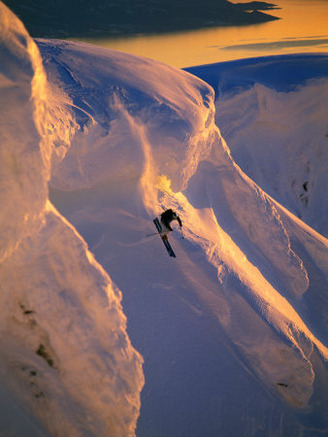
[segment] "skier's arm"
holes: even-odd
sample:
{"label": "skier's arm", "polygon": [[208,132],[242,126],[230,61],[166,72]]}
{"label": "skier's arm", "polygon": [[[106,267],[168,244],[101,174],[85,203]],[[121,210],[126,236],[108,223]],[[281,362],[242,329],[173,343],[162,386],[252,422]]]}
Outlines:
{"label": "skier's arm", "polygon": [[181,217],[177,216],[177,220],[180,226],[181,227],[182,227],[182,223],[180,218]]}

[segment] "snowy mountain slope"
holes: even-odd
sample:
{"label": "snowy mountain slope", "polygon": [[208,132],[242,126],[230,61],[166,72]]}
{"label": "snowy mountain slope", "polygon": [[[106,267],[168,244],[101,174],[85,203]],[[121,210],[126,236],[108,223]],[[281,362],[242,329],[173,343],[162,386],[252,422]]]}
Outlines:
{"label": "snowy mountain slope", "polygon": [[47,184],[50,174],[50,157],[58,141],[63,148],[64,131],[71,121],[59,108],[51,105],[52,100],[38,49],[17,18],[1,2],[0,6],[1,64],[0,86],[1,100],[1,264],[0,269],[1,281],[1,359],[0,374],[3,397],[9,390],[13,401],[0,400],[3,405],[6,401],[6,413],[14,417],[15,422],[1,421],[1,435],[22,435],[20,422],[27,425],[23,435],[37,435],[36,427],[44,435],[134,435],[140,404],[140,391],[143,385],[142,358],[133,348],[126,333],[126,320],[120,304],[121,293],[88,250],[85,243],[75,230],[55,209],[49,201]]}
{"label": "snowy mountain slope", "polygon": [[[214,123],[211,90],[203,83],[181,72],[151,61],[100,49],[69,43],[40,41],[39,45],[50,81],[58,84],[64,67],[72,80],[60,82],[61,90],[72,98],[72,111],[76,112],[77,101],[83,97],[83,139],[75,137],[65,159],[56,166],[51,183],[51,199],[84,237],[99,260],[123,292],[123,302],[128,318],[128,329],[131,337],[144,357],[146,379],[138,428],[138,435],[236,435],[248,432],[260,435],[260,430],[285,435],[314,435],[325,430],[326,380],[326,324],[317,321],[318,310],[313,303],[319,295],[326,308],[327,274],[320,265],[327,256],[327,241],[288,213],[248,178],[232,160],[229,150]],[[158,238],[146,236],[154,231],[151,218],[161,212],[161,204],[178,210],[184,222],[184,241],[177,235],[170,238],[178,256],[173,265]],[[253,396],[237,400],[240,387]],[[243,414],[245,419],[235,424],[235,416]],[[121,87],[110,87],[107,83],[117,84],[118,76]],[[323,289],[315,289],[319,276]],[[87,65],[93,65],[93,70],[87,75]],[[80,59],[88,62],[80,69]],[[106,152],[99,153],[100,146],[106,148]],[[107,100],[106,119],[103,105]]]}
{"label": "snowy mountain slope", "polygon": [[[47,72],[51,79],[71,100],[70,108],[79,131],[72,141],[67,159],[52,167],[52,185],[69,185],[70,189],[86,188],[100,182],[110,174],[112,178],[122,176],[121,172],[139,173],[147,158],[144,146],[139,140],[143,128],[142,123],[146,122],[152,128],[147,130],[148,140],[151,144],[154,163],[160,173],[165,172],[172,180],[177,190],[184,186],[200,157],[204,154],[207,147],[206,137],[200,147],[199,136],[208,135],[206,127],[214,118],[213,91],[209,86],[192,76],[171,67],[143,58],[138,58],[114,51],[111,57],[106,49],[97,48],[96,56],[88,44],[54,41],[51,45],[46,41],[38,40],[38,45],[41,51]],[[122,142],[122,136],[125,132],[136,140],[135,146]],[[163,143],[162,138],[169,131],[169,141]],[[103,166],[104,159],[111,163],[113,167]],[[91,63],[97,74],[90,74]],[[113,153],[122,155],[117,159],[112,159]],[[204,106],[199,108],[199,101],[204,101]],[[108,148],[108,136],[112,142]],[[189,114],[188,118],[184,118],[185,113]]]}
{"label": "snowy mountain slope", "polygon": [[[19,241],[9,237],[10,248],[2,264],[2,308],[10,308],[1,324],[3,349],[2,378],[22,405],[30,405],[28,418],[38,418],[52,435],[133,435],[136,419],[140,412],[136,433],[140,436],[223,436],[252,435],[309,436],[328,435],[327,407],[327,240],[274,200],[235,163],[215,123],[214,90],[194,76],[153,61],[81,44],[39,39],[38,43],[47,77],[46,94],[34,92],[43,102],[45,124],[34,116],[27,125],[13,97],[10,108],[27,133],[23,157],[31,155],[35,144],[41,143],[34,124],[43,135],[44,184],[50,171],[50,202],[45,191],[37,215],[29,226],[18,216]],[[155,232],[152,218],[161,212],[161,205],[177,209],[183,221],[183,237],[177,230],[169,237],[178,258],[171,260]],[[11,144],[17,165],[11,167],[14,183],[21,174],[16,168],[25,168],[19,147],[13,140]],[[130,345],[129,338],[143,357],[145,382],[139,406],[139,392],[142,386],[141,357]],[[23,175],[20,183],[9,185],[13,192],[31,180]],[[34,200],[37,184],[32,180],[28,205]],[[83,237],[110,278],[95,260],[79,235]],[[122,302],[127,321],[122,313],[118,288],[122,291]]]}
{"label": "snowy mountain slope", "polygon": [[327,85],[328,57],[326,53],[316,55],[299,55],[247,60],[192,68],[187,69],[210,83],[216,90],[216,121],[236,161],[249,176],[268,193],[321,234],[327,237],[328,223],[327,171],[328,159]]}

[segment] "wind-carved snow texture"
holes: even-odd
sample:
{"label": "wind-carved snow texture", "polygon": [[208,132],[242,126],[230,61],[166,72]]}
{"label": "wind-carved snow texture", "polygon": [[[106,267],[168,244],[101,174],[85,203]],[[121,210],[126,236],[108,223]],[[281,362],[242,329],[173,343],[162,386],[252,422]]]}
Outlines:
{"label": "wind-carved snow texture", "polygon": [[[198,435],[204,434],[239,435],[261,429],[266,433],[294,435],[312,428],[322,433],[327,425],[325,418],[327,349],[323,342],[327,333],[326,323],[317,323],[318,308],[307,304],[318,295],[326,303],[327,274],[321,268],[313,245],[320,247],[321,255],[327,258],[327,242],[274,201],[236,165],[214,122],[214,102],[211,88],[190,75],[152,61],[101,49],[95,49],[83,44],[38,41],[50,81],[71,99],[71,112],[80,127],[64,160],[56,164],[51,182],[51,198],[60,210],[84,236],[100,261],[123,291],[131,335],[145,358],[146,383],[138,429],[139,435]],[[171,236],[177,256],[175,264],[167,257],[159,240],[145,237],[153,231],[151,218],[161,213],[161,205],[176,208],[184,222],[184,240]],[[254,397],[238,401],[241,386]],[[229,417],[218,399],[224,394],[226,408],[235,411]],[[252,413],[242,413],[246,400]],[[316,282],[319,277],[321,291],[314,291]],[[202,411],[198,402],[205,402],[207,411]],[[197,418],[190,419],[190,411],[197,411]],[[238,378],[232,388],[225,383]],[[235,415],[246,417],[236,424]]]}
{"label": "wind-carved snow texture", "polygon": [[[326,238],[313,230],[266,193],[267,187],[256,183],[245,173],[242,159],[236,163],[215,122],[214,89],[194,76],[147,59],[77,43],[37,40],[47,76],[47,102],[43,114],[47,119],[33,130],[46,126],[42,139],[53,151],[42,155],[46,175],[51,171],[50,198],[60,213],[50,204],[45,191],[33,231],[26,225],[18,243],[11,244],[3,264],[3,308],[10,308],[2,322],[4,360],[3,375],[9,375],[10,386],[19,398],[52,434],[132,435],[139,412],[137,434],[141,436],[202,435],[304,436],[327,435],[327,322],[328,244]],[[169,258],[158,236],[147,237],[155,231],[151,220],[162,211],[161,205],[176,209],[183,221],[183,237],[176,231],[169,236],[178,258]],[[128,342],[118,288],[122,291],[129,335],[134,345],[144,358],[145,385],[139,402],[139,395],[143,382],[140,357]],[[79,234],[85,239],[97,259],[110,275],[110,279],[91,255]],[[91,382],[84,382],[84,370]]]}
{"label": "wind-carved snow texture", "polygon": [[[217,121],[234,157],[248,175],[267,192],[296,215],[324,236],[328,237],[328,199],[326,187],[328,182],[327,166],[328,162],[328,124],[327,120],[328,104],[328,81],[326,77],[313,79],[283,91],[259,84],[240,89],[233,94],[222,92],[217,101]],[[294,65],[298,62],[295,58]]]}
{"label": "wind-carved snow texture", "polygon": [[[153,126],[147,132],[157,166],[162,166],[164,161],[166,168],[157,170],[168,175],[177,190],[181,189],[194,171],[199,159],[206,153],[207,143],[203,140],[203,147],[195,138],[207,132],[207,117],[211,123],[214,117],[213,90],[204,83],[183,72],[147,59],[134,57],[118,52],[111,52],[112,56],[108,55],[108,50],[97,48],[97,56],[92,56],[88,45],[75,43],[55,42],[50,46],[47,41],[39,40],[38,44],[44,60],[47,71],[58,88],[63,88],[67,97],[71,99],[71,109],[80,130],[72,141],[70,151],[65,160],[53,169],[52,178],[52,186],[69,185],[69,189],[88,188],[111,174],[113,178],[125,171],[127,175],[139,173],[144,160],[142,145],[134,148],[128,143],[121,142],[124,135],[134,135],[133,130],[128,121],[121,126],[120,117],[123,108],[133,118]],[[80,62],[83,58],[100,65],[96,74],[91,76],[88,63]],[[165,143],[160,142],[167,132],[174,132]],[[112,157],[120,148],[120,159],[115,161]],[[204,107],[198,107],[200,96],[204,102]],[[198,81],[198,89],[194,88],[194,81]],[[105,159],[108,166],[102,165]],[[137,142],[139,133],[135,133]],[[189,117],[183,118],[187,112]]]}
{"label": "wind-carved snow texture", "polygon": [[[64,108],[63,99],[58,107],[55,100],[59,95],[51,96],[38,48],[29,36],[21,22],[0,2],[0,81],[1,115],[0,119],[1,167],[1,232],[0,299],[2,311],[1,324],[1,356],[0,373],[1,383],[12,396],[11,424],[3,416],[0,426],[2,435],[37,435],[36,428],[45,435],[58,436],[77,436],[134,435],[140,406],[140,391],[143,385],[142,358],[132,346],[126,332],[126,319],[121,307],[121,293],[91,254],[85,242],[72,226],[60,215],[48,200],[48,182],[51,170],[51,158],[57,161],[69,145],[69,135],[74,134],[75,123]],[[29,425],[19,429],[20,422]],[[9,403],[1,398],[1,404]]]}

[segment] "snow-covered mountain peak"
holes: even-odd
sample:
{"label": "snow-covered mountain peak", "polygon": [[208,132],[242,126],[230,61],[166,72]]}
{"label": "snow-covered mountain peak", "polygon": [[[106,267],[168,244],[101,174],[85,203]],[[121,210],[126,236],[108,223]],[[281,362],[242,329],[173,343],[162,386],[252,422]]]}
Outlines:
{"label": "snow-covered mountain peak", "polygon": [[[327,321],[328,241],[269,195],[265,186],[255,182],[246,171],[245,163],[221,134],[214,120],[230,120],[235,139],[246,130],[243,140],[246,150],[256,150],[252,133],[260,114],[267,127],[282,123],[287,132],[290,111],[279,111],[288,94],[277,95],[261,83],[236,93],[238,75],[254,69],[252,61],[244,61],[233,75],[234,92],[214,101],[213,88],[193,75],[146,59],[78,43],[38,39],[36,46],[20,26],[21,38],[13,30],[11,38],[3,37],[1,95],[6,97],[7,108],[1,112],[1,155],[5,177],[0,180],[3,198],[1,238],[6,244],[0,269],[1,281],[0,305],[4,315],[0,323],[2,356],[0,371],[4,388],[0,400],[10,413],[29,423],[28,434],[87,436],[146,436],[255,435],[313,436],[327,434]],[[184,224],[168,236],[177,258],[169,258],[151,220],[162,212],[162,207],[176,210]],[[311,114],[317,114],[317,90],[305,84],[301,95],[290,94],[292,107],[312,96]],[[1,4],[2,15],[14,24],[16,18]],[[211,71],[220,93],[220,67]],[[298,133],[290,129],[290,144],[297,144]],[[11,421],[3,419],[4,433],[10,429]],[[10,47],[18,46],[14,58],[13,64]],[[33,49],[24,50],[24,38]]]}
{"label": "snow-covered mountain peak", "polygon": [[19,20],[0,2],[0,83],[1,115],[0,120],[1,226],[0,305],[3,310],[0,329],[1,357],[0,377],[2,390],[0,398],[1,410],[5,412],[1,420],[1,433],[20,435],[134,435],[140,404],[140,391],[143,385],[142,358],[132,346],[126,332],[126,320],[121,307],[121,293],[91,254],[85,242],[72,226],[61,216],[48,199],[48,182],[50,175],[52,153],[61,150],[56,159],[63,158],[71,136],[76,129],[69,112],[65,108],[65,100],[59,101],[60,93],[53,87],[50,91],[38,48]]}
{"label": "snow-covered mountain peak", "polygon": [[[35,221],[43,210],[47,195],[47,181],[45,176],[47,172],[47,165],[43,158],[41,125],[42,121],[43,90],[45,78],[40,55],[35,44],[26,31],[22,23],[1,2],[0,6],[1,40],[1,55],[3,60],[1,64],[0,88],[1,92],[2,112],[0,123],[0,136],[2,145],[0,162],[2,179],[1,200],[1,216],[2,242],[0,250],[0,259],[6,258],[26,234],[35,231]],[[21,156],[25,156],[25,165],[21,164]],[[36,196],[34,186],[38,186],[38,191]],[[37,124],[36,117],[40,117]]]}
{"label": "snow-covered mountain peak", "polygon": [[[177,192],[186,186],[188,179],[195,169],[202,156],[208,154],[208,142],[200,137],[208,134],[208,126],[214,123],[214,97],[213,90],[201,80],[182,71],[151,60],[100,48],[95,52],[88,45],[68,42],[47,42],[40,40],[38,45],[53,83],[57,84],[71,100],[71,109],[80,128],[80,134],[74,137],[67,159],[52,169],[52,185],[69,187],[73,189],[92,186],[110,175],[112,177],[125,171],[129,164],[135,166],[129,170],[134,174],[143,167],[144,151],[140,149],[140,132],[137,125],[147,125],[147,141],[151,144],[153,163],[161,174],[168,174],[172,185]],[[129,130],[136,144],[122,143],[120,136]],[[96,74],[89,74],[89,65],[93,65]],[[111,167],[103,167],[104,159]]]}

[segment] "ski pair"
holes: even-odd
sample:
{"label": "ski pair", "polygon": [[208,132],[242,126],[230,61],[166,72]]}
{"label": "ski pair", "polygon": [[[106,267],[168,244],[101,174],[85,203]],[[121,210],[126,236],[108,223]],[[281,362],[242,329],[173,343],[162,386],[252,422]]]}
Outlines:
{"label": "ski pair", "polygon": [[158,232],[163,242],[168,253],[171,257],[176,257],[176,256],[167,238],[162,237],[161,233],[162,231],[162,227],[160,222],[158,218],[155,218],[153,221]]}

